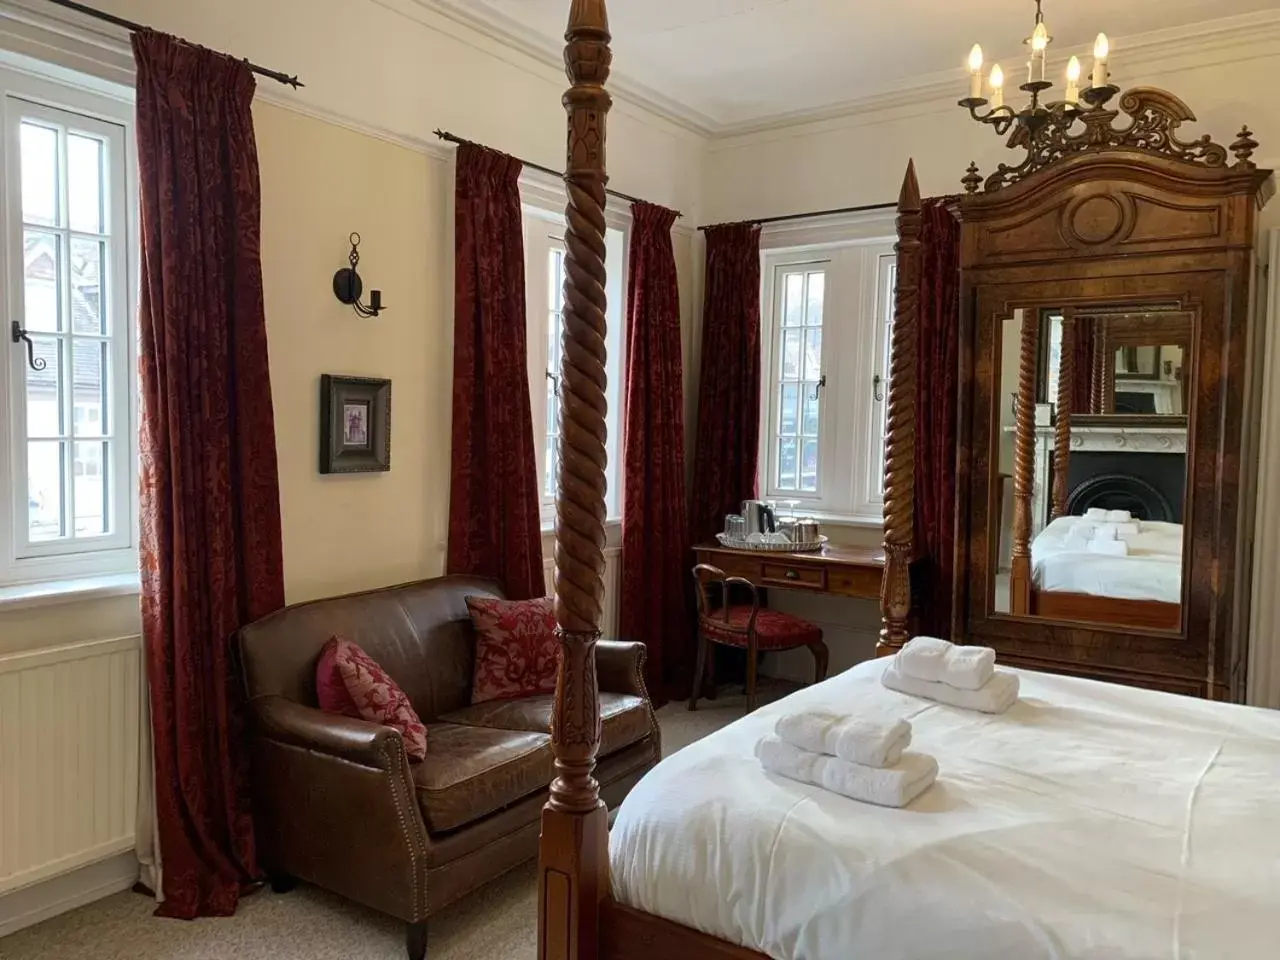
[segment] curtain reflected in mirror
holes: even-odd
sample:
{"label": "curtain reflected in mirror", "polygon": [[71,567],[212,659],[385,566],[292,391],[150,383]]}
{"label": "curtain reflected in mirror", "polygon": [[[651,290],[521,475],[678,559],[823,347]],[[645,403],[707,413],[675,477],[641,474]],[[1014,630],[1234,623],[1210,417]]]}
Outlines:
{"label": "curtain reflected in mirror", "polygon": [[998,429],[992,458],[996,555],[993,608],[996,613],[1165,629],[1180,629],[1183,586],[1183,526],[1187,479],[1188,392],[1194,351],[1195,314],[1177,306],[1149,304],[1082,308],[1026,307],[1003,319],[999,354]]}

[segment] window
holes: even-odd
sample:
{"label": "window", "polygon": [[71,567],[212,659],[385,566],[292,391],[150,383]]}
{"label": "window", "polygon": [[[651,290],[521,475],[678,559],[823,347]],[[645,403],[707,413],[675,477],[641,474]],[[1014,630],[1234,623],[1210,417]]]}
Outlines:
{"label": "window", "polygon": [[[883,501],[883,468],[895,263],[892,238],[884,235],[859,240],[766,250],[764,277],[764,382],[761,475],[765,495],[784,504],[795,503],[797,511],[875,522],[881,518]],[[893,229],[889,223],[872,226]]]}
{"label": "window", "polygon": [[[559,455],[561,436],[560,405],[565,268],[564,217],[539,207],[525,206],[526,278],[530,385],[544,525],[555,521]],[[623,326],[624,309],[622,272],[625,261],[625,233],[613,225],[606,230],[608,289],[606,360],[608,418],[606,511],[610,520],[620,516],[621,499],[620,442],[621,421]]]}
{"label": "window", "polygon": [[29,363],[25,344],[12,344],[0,375],[0,416],[6,427],[7,466],[0,473],[0,489],[8,506],[0,525],[0,583],[136,570],[136,433],[131,269],[128,106],[33,79],[5,76],[4,139],[0,149],[5,181],[4,254],[7,271],[6,329],[14,322],[27,331],[38,370]]}

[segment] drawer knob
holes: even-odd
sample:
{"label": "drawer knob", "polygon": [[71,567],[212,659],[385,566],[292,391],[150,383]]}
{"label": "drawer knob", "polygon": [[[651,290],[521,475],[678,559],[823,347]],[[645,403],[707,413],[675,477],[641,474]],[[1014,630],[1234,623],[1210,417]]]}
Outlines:
{"label": "drawer knob", "polygon": [[787,579],[792,580],[798,580],[800,576],[797,570],[792,569],[787,570],[785,575]]}

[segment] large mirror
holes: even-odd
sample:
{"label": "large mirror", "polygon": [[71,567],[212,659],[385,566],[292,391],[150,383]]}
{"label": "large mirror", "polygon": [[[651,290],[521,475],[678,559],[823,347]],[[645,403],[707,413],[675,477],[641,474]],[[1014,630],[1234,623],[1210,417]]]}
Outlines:
{"label": "large mirror", "polygon": [[1179,630],[1185,579],[1183,529],[1187,481],[1187,440],[1196,315],[1177,305],[1152,303],[1063,308],[1054,306],[1024,307],[1000,321],[999,428],[995,434],[993,519],[996,550],[992,608],[997,613],[1158,629]]}

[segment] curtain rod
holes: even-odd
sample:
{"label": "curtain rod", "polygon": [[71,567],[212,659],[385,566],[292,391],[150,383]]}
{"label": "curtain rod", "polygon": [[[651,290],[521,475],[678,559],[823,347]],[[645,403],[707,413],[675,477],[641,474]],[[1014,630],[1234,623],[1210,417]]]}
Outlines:
{"label": "curtain rod", "polygon": [[[85,5],[74,0],[48,0],[50,3],[123,28],[132,33],[150,29],[149,27]],[[291,76],[284,73],[259,66],[244,58],[232,58],[239,59],[253,72],[294,88],[305,86],[296,75]]]}
{"label": "curtain rod", "polygon": [[[874,204],[779,216],[747,220],[743,222],[759,226],[806,219],[887,209],[895,209],[899,206],[897,201]],[[728,225],[722,223],[702,226],[698,228],[702,232],[714,227]]]}
{"label": "curtain rod", "polygon": [[[564,181],[566,175],[560,171],[516,157],[515,159],[524,166],[544,173]],[[433,133],[441,140],[458,145],[467,144],[478,146],[484,146],[455,135],[449,132],[436,129]],[[606,187],[605,193],[631,203],[642,203],[647,202],[633,196]],[[676,211],[676,217],[683,217],[683,213]]]}

